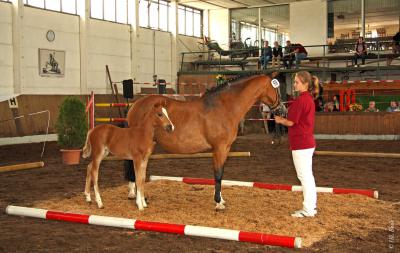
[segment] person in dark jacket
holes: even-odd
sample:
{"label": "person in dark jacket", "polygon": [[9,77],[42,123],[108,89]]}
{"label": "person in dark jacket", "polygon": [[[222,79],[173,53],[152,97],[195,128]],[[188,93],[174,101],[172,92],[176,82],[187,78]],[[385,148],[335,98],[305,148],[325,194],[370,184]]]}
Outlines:
{"label": "person in dark jacket", "polygon": [[283,57],[283,53],[282,48],[279,44],[278,41],[275,41],[274,44],[274,46],[272,50],[272,67],[278,67],[280,66],[280,62]]}
{"label": "person in dark jacket", "polygon": [[264,41],[264,46],[263,46],[260,58],[260,62],[261,62],[262,69],[266,69],[267,67],[268,62],[272,59],[272,49],[269,45],[269,43],[268,41]]}
{"label": "person in dark jacket", "polygon": [[357,42],[355,46],[354,64],[355,65],[359,66],[357,63],[357,61],[360,57],[362,60],[362,65],[365,65],[365,58],[367,54],[367,48],[363,37],[359,37]]}

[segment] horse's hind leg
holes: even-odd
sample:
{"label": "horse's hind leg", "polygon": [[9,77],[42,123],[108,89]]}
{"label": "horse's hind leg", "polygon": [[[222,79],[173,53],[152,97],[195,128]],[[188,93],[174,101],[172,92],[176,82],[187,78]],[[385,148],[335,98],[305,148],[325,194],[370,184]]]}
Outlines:
{"label": "horse's hind leg", "polygon": [[92,175],[92,180],[93,180],[95,196],[97,204],[99,208],[103,208],[104,207],[102,202],[98,185],[98,181],[99,167],[101,160],[102,159],[96,159],[92,161],[92,171],[91,169]]}
{"label": "horse's hind leg", "polygon": [[87,173],[86,178],[85,191],[84,193],[86,198],[86,202],[91,202],[90,190],[91,184],[91,174],[92,166],[92,162],[90,162],[87,167]]}
{"label": "horse's hind leg", "polygon": [[215,185],[214,199],[217,204],[216,205],[216,209],[219,210],[225,209],[225,205],[224,207],[225,202],[222,197],[221,190],[221,184],[223,176],[224,170],[224,164],[226,160],[228,151],[229,151],[229,147],[226,148],[222,147],[218,147],[214,149],[213,156],[214,173]]}

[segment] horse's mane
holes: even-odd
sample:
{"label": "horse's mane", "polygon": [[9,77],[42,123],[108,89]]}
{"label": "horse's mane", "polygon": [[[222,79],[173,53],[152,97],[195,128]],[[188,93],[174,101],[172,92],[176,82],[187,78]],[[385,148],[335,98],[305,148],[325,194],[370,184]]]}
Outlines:
{"label": "horse's mane", "polygon": [[201,98],[203,99],[206,106],[210,107],[214,105],[214,98],[216,98],[218,94],[222,93],[224,91],[230,90],[231,88],[236,87],[240,85],[249,80],[251,80],[260,76],[262,75],[254,75],[251,73],[248,74],[241,75],[225,80],[224,83],[223,83],[211,88],[206,90],[206,91]]}
{"label": "horse's mane", "polygon": [[215,94],[227,89],[232,86],[243,83],[243,82],[254,78],[259,76],[260,75],[255,76],[250,74],[244,74],[246,75],[241,75],[230,78],[224,81],[223,83],[206,90],[206,91],[203,96],[204,97],[208,95],[210,95]]}

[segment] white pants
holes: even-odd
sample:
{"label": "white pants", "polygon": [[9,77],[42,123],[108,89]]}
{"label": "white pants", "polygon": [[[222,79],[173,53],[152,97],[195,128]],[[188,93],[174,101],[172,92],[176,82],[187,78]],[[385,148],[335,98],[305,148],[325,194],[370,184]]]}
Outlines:
{"label": "white pants", "polygon": [[312,159],[315,148],[309,148],[311,149],[292,150],[293,161],[297,174],[297,176],[301,183],[303,191],[303,199],[304,197],[303,206],[303,210],[310,214],[316,215],[316,204],[317,198],[316,187],[314,178],[312,170]]}

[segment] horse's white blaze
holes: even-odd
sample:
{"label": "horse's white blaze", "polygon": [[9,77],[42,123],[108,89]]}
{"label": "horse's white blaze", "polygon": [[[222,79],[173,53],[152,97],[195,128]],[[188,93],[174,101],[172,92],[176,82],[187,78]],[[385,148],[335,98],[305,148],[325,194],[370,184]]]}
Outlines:
{"label": "horse's white blaze", "polygon": [[163,106],[162,110],[164,114],[167,118],[171,124],[172,126],[172,132],[174,129],[174,125],[170,119],[167,111]]}

